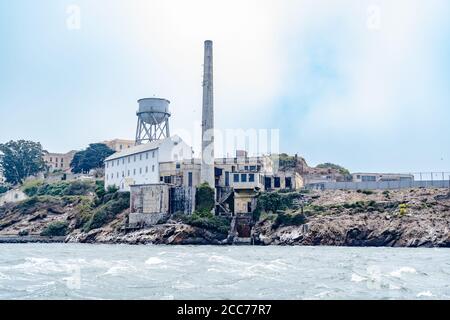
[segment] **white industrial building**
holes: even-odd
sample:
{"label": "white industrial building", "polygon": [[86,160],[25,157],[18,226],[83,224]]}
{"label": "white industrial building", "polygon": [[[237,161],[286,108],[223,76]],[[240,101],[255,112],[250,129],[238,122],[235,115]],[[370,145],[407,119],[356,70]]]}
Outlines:
{"label": "white industrial building", "polygon": [[120,191],[130,191],[130,185],[155,184],[160,183],[160,163],[164,162],[188,160],[192,158],[192,148],[183,141],[179,136],[176,135],[171,137],[159,140],[155,140],[148,143],[135,146],[116,153],[105,159],[105,187],[114,186],[118,187]]}

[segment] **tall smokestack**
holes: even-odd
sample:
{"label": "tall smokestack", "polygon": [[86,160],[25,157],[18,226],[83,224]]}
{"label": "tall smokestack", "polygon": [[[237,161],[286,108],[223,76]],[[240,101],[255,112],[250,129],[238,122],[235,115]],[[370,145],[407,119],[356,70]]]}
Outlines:
{"label": "tall smokestack", "polygon": [[202,124],[202,152],[201,175],[201,182],[207,182],[213,189],[215,186],[214,161],[214,137],[213,133],[214,127],[214,116],[213,93],[213,58],[212,41],[206,40],[204,43],[204,63],[203,86]]}

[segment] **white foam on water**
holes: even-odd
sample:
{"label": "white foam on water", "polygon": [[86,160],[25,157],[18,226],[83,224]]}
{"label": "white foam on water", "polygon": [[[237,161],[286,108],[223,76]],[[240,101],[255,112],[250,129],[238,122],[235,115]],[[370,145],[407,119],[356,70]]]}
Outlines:
{"label": "white foam on water", "polygon": [[364,277],[354,273],[351,276],[351,281],[354,282],[362,282],[367,280],[368,279]]}
{"label": "white foam on water", "polygon": [[417,273],[415,269],[410,267],[401,267],[400,269],[396,270],[395,270],[391,272],[390,273],[391,276],[401,278],[399,277],[403,276],[401,275],[406,273],[413,274]]}
{"label": "white foam on water", "polygon": [[6,280],[10,279],[10,277],[6,275],[1,272],[0,273],[0,280]]}
{"label": "white foam on water", "polygon": [[145,264],[150,265],[157,265],[165,262],[161,259],[157,257],[151,257],[149,258],[145,261]]}
{"label": "white foam on water", "polygon": [[418,292],[417,297],[431,297],[434,295],[429,291],[424,291],[419,293]]}

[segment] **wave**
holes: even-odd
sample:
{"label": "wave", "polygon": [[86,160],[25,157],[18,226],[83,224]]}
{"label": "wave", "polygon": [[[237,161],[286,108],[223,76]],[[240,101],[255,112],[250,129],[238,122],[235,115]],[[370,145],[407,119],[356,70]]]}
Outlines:
{"label": "wave", "polygon": [[402,274],[408,273],[411,274],[416,274],[417,272],[414,268],[410,267],[402,267],[397,270],[395,270],[389,273],[391,276],[399,278],[403,275]]}
{"label": "wave", "polygon": [[157,257],[152,257],[148,258],[145,262],[145,264],[150,265],[156,265],[164,263],[165,261]]}

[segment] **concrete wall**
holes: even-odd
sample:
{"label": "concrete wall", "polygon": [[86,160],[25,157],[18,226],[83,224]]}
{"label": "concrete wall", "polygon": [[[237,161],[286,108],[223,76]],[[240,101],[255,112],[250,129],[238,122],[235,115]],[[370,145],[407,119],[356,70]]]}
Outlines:
{"label": "concrete wall", "polygon": [[433,181],[389,181],[367,182],[330,182],[318,184],[312,184],[305,186],[309,189],[330,189],[365,190],[373,190],[400,189],[417,188],[421,187],[426,188],[449,188],[450,184],[450,181],[446,180],[437,180]]}
{"label": "concrete wall", "polygon": [[147,226],[155,224],[162,219],[169,215],[169,186],[164,184],[155,184],[153,185],[135,185],[131,186],[130,199],[130,205],[129,226]]}

